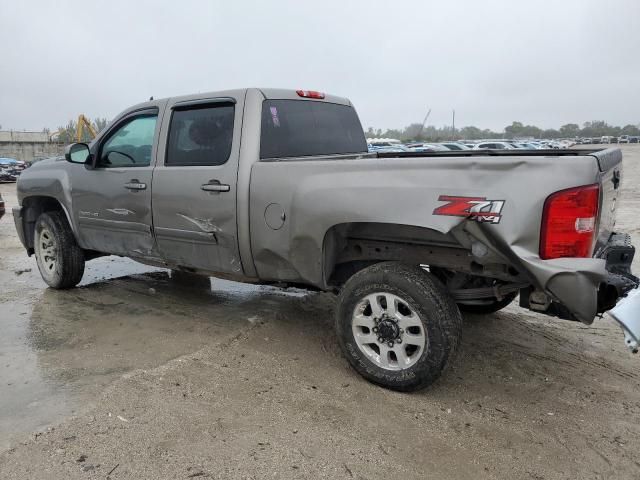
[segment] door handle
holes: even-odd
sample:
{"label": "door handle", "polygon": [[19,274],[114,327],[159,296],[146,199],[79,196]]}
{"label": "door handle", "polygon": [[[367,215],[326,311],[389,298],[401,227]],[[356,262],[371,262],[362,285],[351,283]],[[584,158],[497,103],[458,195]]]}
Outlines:
{"label": "door handle", "polygon": [[230,192],[230,185],[226,184],[222,184],[216,180],[211,180],[210,182],[201,186],[201,190],[209,192]]}
{"label": "door handle", "polygon": [[125,188],[129,190],[145,190],[148,186],[144,183],[143,183],[136,179],[132,179],[130,182],[125,184],[124,187]]}

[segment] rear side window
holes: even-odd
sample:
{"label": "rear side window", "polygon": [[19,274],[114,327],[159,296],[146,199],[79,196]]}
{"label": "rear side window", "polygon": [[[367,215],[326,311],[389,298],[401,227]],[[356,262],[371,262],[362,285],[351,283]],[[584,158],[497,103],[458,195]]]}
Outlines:
{"label": "rear side window", "polygon": [[170,166],[191,166],[204,165],[212,166],[225,164],[231,153],[233,135],[234,105],[230,104],[222,104],[193,107],[182,109],[174,109],[171,120],[165,165]]}
{"label": "rear side window", "polygon": [[322,102],[298,100],[264,100],[262,108],[262,120],[260,159],[368,152],[366,142],[360,122],[354,109],[349,106]]}

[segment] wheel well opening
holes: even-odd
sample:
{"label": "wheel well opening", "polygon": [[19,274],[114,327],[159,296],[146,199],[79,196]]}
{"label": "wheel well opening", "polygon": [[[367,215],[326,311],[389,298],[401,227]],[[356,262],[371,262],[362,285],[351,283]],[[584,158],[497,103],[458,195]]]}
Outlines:
{"label": "wheel well opening", "polygon": [[57,211],[64,212],[62,205],[55,198],[43,196],[35,196],[24,199],[22,203],[23,211],[23,225],[28,255],[32,255],[34,251],[35,224],[39,216],[43,213]]}
{"label": "wheel well opening", "polygon": [[451,256],[460,258],[456,263],[468,262],[468,252],[450,235],[426,228],[399,224],[360,222],[338,224],[327,231],[324,241],[324,263],[323,268],[326,285],[339,288],[355,273],[376,263],[388,261],[397,261],[413,265],[428,264],[428,258],[445,253]]}
{"label": "wheel well opening", "polygon": [[482,259],[482,264],[473,254],[470,247],[465,247],[452,234],[439,232],[428,228],[398,224],[370,223],[341,223],[329,229],[325,237],[323,248],[324,261],[323,270],[326,285],[338,289],[355,273],[376,263],[394,261],[410,265],[417,265],[443,268],[475,277],[499,279],[510,282],[519,278],[518,272],[512,267],[496,257]]}

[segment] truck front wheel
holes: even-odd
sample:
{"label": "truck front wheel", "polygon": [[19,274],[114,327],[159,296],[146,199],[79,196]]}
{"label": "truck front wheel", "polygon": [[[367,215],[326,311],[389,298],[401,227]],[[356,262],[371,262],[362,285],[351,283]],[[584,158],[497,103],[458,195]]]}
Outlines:
{"label": "truck front wheel", "polygon": [[462,317],[455,303],[448,294],[444,286],[433,276],[419,267],[385,261],[362,270],[349,279],[340,294],[336,317],[336,324],[339,341],[344,354],[357,372],[372,382],[387,388],[402,391],[413,391],[429,386],[439,378],[454,356],[461,337]]}
{"label": "truck front wheel", "polygon": [[34,247],[37,265],[43,279],[50,287],[57,289],[66,289],[71,288],[78,284],[82,278],[85,264],[84,253],[77,243],[65,216],[63,212],[48,212],[40,215],[35,224]]}

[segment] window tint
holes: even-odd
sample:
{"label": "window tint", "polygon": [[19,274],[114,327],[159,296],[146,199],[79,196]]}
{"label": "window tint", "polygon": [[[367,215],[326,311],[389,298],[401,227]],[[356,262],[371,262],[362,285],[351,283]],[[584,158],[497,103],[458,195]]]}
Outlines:
{"label": "window tint", "polygon": [[102,145],[99,166],[107,168],[112,167],[131,167],[148,166],[151,161],[151,156],[157,117],[156,113],[133,118],[118,128],[111,134],[106,142]]}
{"label": "window tint", "polygon": [[166,165],[170,166],[223,165],[228,159],[231,152],[233,135],[234,105],[228,104],[221,104],[214,106],[195,107],[190,109],[174,110],[171,120],[167,150]]}
{"label": "window tint", "polygon": [[260,159],[273,158],[367,152],[367,146],[363,131],[355,110],[348,106],[314,101],[294,100],[264,100],[262,108],[262,122]]}

